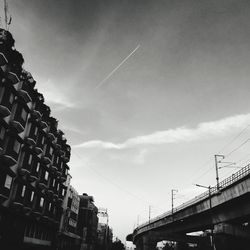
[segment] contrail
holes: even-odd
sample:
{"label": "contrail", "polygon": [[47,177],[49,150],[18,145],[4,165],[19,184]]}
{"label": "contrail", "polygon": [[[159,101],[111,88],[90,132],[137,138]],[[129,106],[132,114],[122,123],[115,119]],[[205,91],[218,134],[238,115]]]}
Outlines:
{"label": "contrail", "polygon": [[139,43],[136,48],[124,59],[123,59],[121,63],[116,67],[101,81],[95,88],[96,89],[100,88],[117,70],[133,55],[138,49],[139,49],[140,45]]}

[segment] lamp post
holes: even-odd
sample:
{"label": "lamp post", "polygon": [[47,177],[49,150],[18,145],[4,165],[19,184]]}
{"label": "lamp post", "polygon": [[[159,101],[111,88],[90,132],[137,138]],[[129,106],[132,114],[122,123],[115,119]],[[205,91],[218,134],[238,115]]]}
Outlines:
{"label": "lamp post", "polygon": [[[211,209],[212,207],[211,192],[211,188],[210,184],[209,186],[199,185],[201,184],[195,184],[195,186],[196,186],[208,189],[209,205],[210,213],[212,213]],[[213,227],[211,230],[211,245],[213,249],[214,250],[216,250],[215,243],[214,245],[214,240]],[[218,189],[218,186],[217,187]]]}

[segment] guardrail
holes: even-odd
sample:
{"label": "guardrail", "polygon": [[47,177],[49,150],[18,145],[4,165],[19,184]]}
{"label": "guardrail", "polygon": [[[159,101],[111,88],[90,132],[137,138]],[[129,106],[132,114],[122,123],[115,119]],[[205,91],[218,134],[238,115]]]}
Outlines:
{"label": "guardrail", "polygon": [[[210,191],[210,195],[216,194],[219,191],[231,185],[241,179],[250,174],[250,163],[235,173],[225,179],[219,183],[219,189],[218,191],[217,186],[211,187]],[[209,191],[207,191],[186,202],[175,208],[174,207],[174,212],[176,212],[181,210],[187,207],[206,199],[209,197]],[[135,230],[136,232],[144,227],[148,226],[153,223],[166,217],[172,215],[172,210],[170,210],[163,214],[154,218],[148,222],[142,224],[138,226]]]}

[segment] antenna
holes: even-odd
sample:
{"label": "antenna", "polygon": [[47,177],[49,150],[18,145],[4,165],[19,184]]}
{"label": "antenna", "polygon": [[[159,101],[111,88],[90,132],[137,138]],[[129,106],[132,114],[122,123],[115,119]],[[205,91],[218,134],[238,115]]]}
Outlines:
{"label": "antenna", "polygon": [[8,19],[8,5],[7,0],[4,0],[4,15],[5,19],[4,17],[5,21],[5,28],[7,31],[9,26],[11,23],[12,19],[11,15]]}

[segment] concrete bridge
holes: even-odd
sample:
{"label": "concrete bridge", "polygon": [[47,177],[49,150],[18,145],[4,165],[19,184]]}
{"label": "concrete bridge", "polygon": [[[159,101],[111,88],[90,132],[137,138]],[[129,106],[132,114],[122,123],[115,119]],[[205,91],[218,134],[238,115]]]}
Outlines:
{"label": "concrete bridge", "polygon": [[[177,242],[177,249],[188,249],[185,243],[195,243],[197,249],[208,250],[206,249],[221,250],[250,250],[250,163],[231,176],[219,183],[219,186],[213,187],[208,191],[183,204],[172,211],[167,212],[137,227],[132,234],[127,236],[127,240],[133,242],[138,250],[150,250],[155,249],[157,242],[164,240],[174,241]],[[204,233],[199,236],[190,236],[191,232],[203,231]]]}

